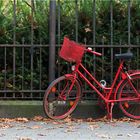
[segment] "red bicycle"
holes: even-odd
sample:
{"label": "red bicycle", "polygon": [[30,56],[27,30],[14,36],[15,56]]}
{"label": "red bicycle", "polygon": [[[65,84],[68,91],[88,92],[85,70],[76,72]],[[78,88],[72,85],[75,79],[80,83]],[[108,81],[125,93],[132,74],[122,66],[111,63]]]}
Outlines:
{"label": "red bicycle", "polygon": [[[74,111],[81,97],[82,93],[82,82],[80,81],[81,77],[83,82],[83,79],[101,98],[104,102],[106,106],[107,112],[109,117],[112,119],[112,111],[114,104],[115,103],[119,103],[119,106],[123,113],[127,116],[134,119],[140,119],[140,71],[132,71],[127,70],[125,63],[127,60],[132,58],[133,54],[130,52],[119,54],[115,54],[115,58],[120,60],[120,63],[114,79],[110,87],[105,86],[106,82],[104,81],[100,81],[100,82],[84,67],[82,63],[82,58],[85,53],[91,53],[98,56],[101,56],[101,53],[100,53],[93,51],[89,48],[86,49],[83,45],[77,44],[76,42],[72,41],[65,37],[64,40],[62,47],[59,54],[61,58],[62,58],[69,62],[75,62],[75,64],[72,68],[72,72],[69,74],[65,74],[65,75],[58,78],[51,83],[47,89],[44,96],[43,102],[44,110],[47,116],[53,119],[64,119]],[[86,77],[85,75],[86,72]],[[94,82],[95,84],[92,83]]]}

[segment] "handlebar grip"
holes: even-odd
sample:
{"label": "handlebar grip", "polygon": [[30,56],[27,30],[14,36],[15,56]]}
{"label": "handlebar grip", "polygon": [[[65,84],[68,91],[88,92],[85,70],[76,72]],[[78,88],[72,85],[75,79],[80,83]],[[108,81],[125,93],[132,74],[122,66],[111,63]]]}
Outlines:
{"label": "handlebar grip", "polygon": [[102,56],[102,54],[98,52],[94,51],[92,51],[92,48],[88,48],[87,50],[86,48],[86,51],[94,54],[98,56]]}
{"label": "handlebar grip", "polygon": [[102,56],[102,54],[98,52],[94,51],[92,51],[93,53],[94,54],[98,56]]}

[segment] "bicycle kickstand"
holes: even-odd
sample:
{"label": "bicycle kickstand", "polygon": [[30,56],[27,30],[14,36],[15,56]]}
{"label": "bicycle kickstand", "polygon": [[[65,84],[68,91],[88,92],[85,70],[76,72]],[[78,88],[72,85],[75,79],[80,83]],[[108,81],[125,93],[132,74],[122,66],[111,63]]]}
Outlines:
{"label": "bicycle kickstand", "polygon": [[110,111],[110,115],[111,117],[110,118],[112,123],[112,112],[114,105],[114,103],[111,103]]}
{"label": "bicycle kickstand", "polygon": [[109,104],[107,105],[108,117],[112,123],[112,112],[114,105],[114,103]]}

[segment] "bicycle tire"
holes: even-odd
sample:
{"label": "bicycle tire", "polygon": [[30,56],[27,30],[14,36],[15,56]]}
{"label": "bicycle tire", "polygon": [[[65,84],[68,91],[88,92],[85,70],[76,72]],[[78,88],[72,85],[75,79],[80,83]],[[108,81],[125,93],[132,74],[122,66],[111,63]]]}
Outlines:
{"label": "bicycle tire", "polygon": [[[72,76],[61,76],[52,82],[45,92],[45,94],[43,100],[43,106],[45,113],[49,118],[54,119],[63,119],[70,115],[75,109],[80,99],[81,92],[81,88],[80,84],[76,79],[75,81],[72,89],[70,93],[67,92],[73,80],[74,80]],[[62,96],[61,94],[62,92],[60,91],[63,91],[63,98],[60,96]],[[65,99],[65,100],[63,99],[64,97]]]}
{"label": "bicycle tire", "polygon": [[[140,119],[140,99],[138,98],[139,99],[128,101],[121,101],[119,102],[119,106],[123,113],[128,117],[134,119]],[[137,96],[134,92],[134,91],[130,85],[128,83],[128,79],[126,79],[121,85],[119,89],[118,95],[118,99],[120,99],[131,98],[129,99],[137,98]],[[140,74],[136,74],[132,76],[131,75],[131,80],[137,91],[139,90],[139,95],[140,93]],[[126,93],[126,91],[128,91],[129,89],[129,92]]]}

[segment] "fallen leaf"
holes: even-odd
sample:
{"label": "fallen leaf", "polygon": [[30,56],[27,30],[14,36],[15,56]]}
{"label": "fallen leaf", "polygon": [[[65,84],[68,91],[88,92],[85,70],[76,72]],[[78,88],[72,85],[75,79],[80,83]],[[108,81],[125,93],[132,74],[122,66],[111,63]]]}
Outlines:
{"label": "fallen leaf", "polygon": [[27,137],[22,137],[18,138],[18,140],[33,140],[31,138]]}
{"label": "fallen leaf", "polygon": [[8,122],[6,123],[10,122],[13,122],[15,120],[13,119],[6,118],[2,118],[1,117],[0,122]]}
{"label": "fallen leaf", "polygon": [[2,123],[4,124],[0,124],[0,128],[5,129],[13,127],[13,125],[6,123]]}
{"label": "fallen leaf", "polygon": [[99,128],[99,125],[95,124],[90,124],[89,126],[91,130],[94,130],[95,128]]}
{"label": "fallen leaf", "polygon": [[87,27],[86,29],[85,27],[85,32],[91,32],[92,30],[91,29]]}
{"label": "fallen leaf", "polygon": [[60,122],[55,121],[51,122],[56,125],[60,124]]}
{"label": "fallen leaf", "polygon": [[25,123],[29,121],[27,118],[15,118],[15,121],[21,122]]}
{"label": "fallen leaf", "polygon": [[38,136],[47,136],[44,134],[38,134]]}
{"label": "fallen leaf", "polygon": [[47,118],[43,118],[43,120],[42,121],[46,123],[52,122],[52,119]]}
{"label": "fallen leaf", "polygon": [[127,134],[128,138],[129,137],[133,136],[131,134]]}
{"label": "fallen leaf", "polygon": [[91,122],[96,121],[92,118],[88,118],[87,121],[87,122]]}
{"label": "fallen leaf", "polygon": [[95,133],[96,136],[100,138],[105,138],[110,139],[112,138],[107,135],[109,134],[105,134]]}
{"label": "fallen leaf", "polygon": [[32,129],[40,129],[42,127],[38,125],[35,125],[30,128]]}
{"label": "fallen leaf", "polygon": [[91,125],[89,126],[90,130],[92,130],[93,132],[94,128],[93,125]]}
{"label": "fallen leaf", "polygon": [[64,119],[65,123],[71,123],[72,121],[72,120],[71,116],[68,116],[68,117]]}
{"label": "fallen leaf", "polygon": [[75,122],[80,123],[84,122],[83,121],[83,119],[78,119],[76,120],[75,121]]}
{"label": "fallen leaf", "polygon": [[117,134],[117,136],[123,136],[123,134]]}
{"label": "fallen leaf", "polygon": [[57,128],[52,127],[54,128],[48,128],[45,130],[53,130]]}
{"label": "fallen leaf", "polygon": [[43,119],[43,117],[41,116],[35,116],[33,119],[33,121],[42,121]]}

